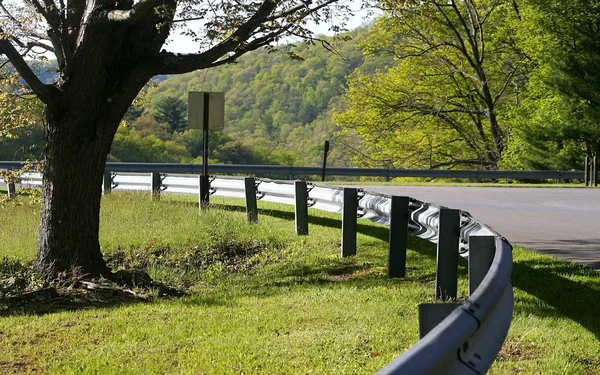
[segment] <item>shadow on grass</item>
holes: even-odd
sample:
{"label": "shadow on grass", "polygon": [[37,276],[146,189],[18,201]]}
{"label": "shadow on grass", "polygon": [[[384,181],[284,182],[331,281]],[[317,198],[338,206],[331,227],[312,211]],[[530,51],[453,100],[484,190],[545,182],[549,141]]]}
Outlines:
{"label": "shadow on grass", "polygon": [[527,261],[517,261],[513,263],[512,280],[515,287],[541,300],[550,307],[524,303],[515,305],[515,310],[522,312],[526,315],[531,313],[540,316],[552,316],[568,318],[578,323],[592,333],[600,340],[600,320],[597,315],[600,310],[600,288],[593,288],[580,282],[570,280],[561,274],[570,275],[581,274],[581,265],[562,262],[555,264],[541,265],[537,262]]}
{"label": "shadow on grass", "polygon": [[[555,315],[570,319],[578,323],[600,339],[600,320],[597,315],[600,310],[600,290],[591,287],[580,282],[573,281],[561,275],[572,275],[581,274],[582,266],[578,264],[556,261],[549,262],[543,266],[531,261],[517,261],[513,262],[512,279],[514,287],[529,293],[547,304],[550,308],[538,305],[530,306],[522,304],[516,304],[515,310],[542,316]],[[428,257],[435,258],[435,245],[414,236],[408,236],[408,248]],[[362,224],[358,223],[358,232],[387,242],[389,234],[389,228]],[[310,224],[336,228],[341,228],[341,220],[315,216],[309,216]],[[259,209],[259,215],[267,215],[287,220],[294,220],[294,213],[283,211],[264,209]],[[309,267],[309,269],[301,268],[289,274],[306,275],[312,273],[316,275],[326,273],[326,267]],[[422,281],[431,281],[435,279],[435,274],[421,275],[418,279]],[[244,206],[234,206],[222,205],[223,209],[245,211]],[[466,272],[466,263],[461,259],[460,275]],[[347,273],[360,273],[360,268],[346,269]]]}
{"label": "shadow on grass", "polygon": [[29,295],[22,295],[18,298],[0,299],[0,317],[26,315],[38,315],[38,316],[65,311],[85,310],[99,308],[111,308],[140,303],[147,303],[147,300],[125,296],[114,291],[106,292],[89,292],[81,290],[63,291],[57,291],[50,289],[51,293],[33,293]]}

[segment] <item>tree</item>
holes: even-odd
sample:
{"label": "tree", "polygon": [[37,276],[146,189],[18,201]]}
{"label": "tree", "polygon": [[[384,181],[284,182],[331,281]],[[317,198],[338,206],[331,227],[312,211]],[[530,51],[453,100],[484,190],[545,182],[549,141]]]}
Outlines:
{"label": "tree", "polygon": [[154,108],[154,118],[160,123],[168,123],[171,133],[176,132],[181,132],[185,130],[187,125],[187,104],[183,101],[174,97],[166,97],[157,102]]}
{"label": "tree", "polygon": [[[42,201],[38,249],[34,268],[41,279],[51,280],[60,272],[80,272],[111,275],[101,254],[98,236],[102,177],[108,152],[121,120],[138,93],[153,76],[163,74],[177,74],[229,64],[249,51],[268,46],[286,36],[311,37],[306,25],[309,18],[316,22],[322,22],[348,8],[334,4],[335,0],[320,0],[313,2],[282,0],[205,2],[197,0],[26,0],[22,2],[0,2],[0,54],[5,56],[45,107],[45,122]],[[193,20],[203,22],[201,31],[188,27],[186,31],[198,44],[198,53],[176,54],[164,50],[163,46],[174,28],[189,26]],[[25,57],[30,52],[53,53],[57,61],[58,77],[55,83],[46,84],[37,77]]]}
{"label": "tree", "polygon": [[498,0],[470,0],[456,1],[436,0],[416,1],[382,1],[384,16],[378,20],[371,31],[371,37],[362,45],[365,52],[371,54],[391,54],[396,62],[386,71],[373,74],[356,73],[350,81],[347,97],[348,109],[337,117],[339,124],[363,137],[366,154],[372,155],[370,163],[389,166],[438,168],[458,166],[496,168],[504,150],[507,132],[500,124],[499,107],[510,105],[519,86],[523,56],[512,42],[510,31],[505,27],[507,20],[516,15],[510,2]]}
{"label": "tree", "polygon": [[505,162],[510,166],[521,164],[525,168],[548,169],[562,169],[581,168],[585,155],[592,156],[600,153],[600,53],[600,38],[600,4],[596,1],[575,0],[566,2],[555,0],[527,0],[520,3],[521,22],[516,26],[518,42],[530,59],[531,72],[528,76],[528,83],[522,99],[522,110],[517,113],[514,120],[517,132],[508,146],[513,157]]}

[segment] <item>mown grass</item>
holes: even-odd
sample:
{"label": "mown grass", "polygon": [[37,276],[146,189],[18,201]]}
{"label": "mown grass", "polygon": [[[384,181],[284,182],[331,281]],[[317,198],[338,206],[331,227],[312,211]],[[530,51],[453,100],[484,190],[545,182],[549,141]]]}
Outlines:
{"label": "mown grass", "polygon": [[[340,259],[340,216],[311,210],[310,236],[299,237],[294,234],[293,213],[290,207],[262,202],[258,225],[247,224],[240,200],[212,199],[212,208],[199,214],[195,197],[164,196],[160,202],[151,202],[146,194],[113,194],[103,199],[100,238],[102,249],[114,267],[145,267],[154,279],[188,290],[187,297],[143,302],[119,300],[115,303],[87,303],[29,306],[1,310],[0,325],[0,373],[74,373],[306,374],[372,374],[418,340],[417,303],[431,301],[435,272],[435,246],[411,237],[409,244],[407,278],[389,281],[385,276],[387,228],[363,222],[359,226],[357,257]],[[507,341],[490,373],[591,374],[600,373],[600,319],[600,279],[597,272],[516,247],[514,254],[515,315]],[[0,208],[0,256],[27,262],[34,258],[39,206],[26,201],[17,205],[9,203]],[[7,258],[0,262],[0,280],[16,268]],[[459,295],[466,296],[465,264],[461,262]]]}

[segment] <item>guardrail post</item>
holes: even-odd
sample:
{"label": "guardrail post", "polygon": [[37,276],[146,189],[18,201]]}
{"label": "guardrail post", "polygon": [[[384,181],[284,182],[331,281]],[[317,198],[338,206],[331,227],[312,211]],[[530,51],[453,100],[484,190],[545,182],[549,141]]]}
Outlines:
{"label": "guardrail post", "polygon": [[244,178],[245,192],[246,206],[246,210],[248,222],[253,223],[257,223],[258,221],[257,196],[256,195],[257,192],[255,178],[253,177],[248,177]]}
{"label": "guardrail post", "polygon": [[199,204],[201,209],[209,205],[210,189],[209,175],[199,175]]}
{"label": "guardrail post", "polygon": [[343,200],[342,223],[342,233],[341,256],[342,258],[350,256],[356,255],[357,218],[358,200],[358,196],[357,189],[353,188],[343,188]]}
{"label": "guardrail post", "polygon": [[16,187],[14,183],[10,182],[7,185],[8,199],[12,199],[16,198]]}
{"label": "guardrail post", "polygon": [[409,197],[392,196],[391,201],[389,238],[388,261],[388,267],[387,272],[388,278],[404,277],[406,273],[407,232],[408,230],[409,208]]}
{"label": "guardrail post", "polygon": [[435,293],[436,299],[447,300],[457,298],[458,268],[460,224],[460,211],[455,209],[440,208],[438,230],[439,234],[437,248],[437,257],[436,276]]}
{"label": "guardrail post", "polygon": [[472,295],[479,286],[488,272],[495,255],[495,236],[469,236],[468,276],[469,288],[469,295]]}
{"label": "guardrail post", "polygon": [[296,235],[308,235],[308,196],[307,183],[304,181],[295,181],[295,215]]}
{"label": "guardrail post", "polygon": [[423,303],[419,305],[419,328],[420,340],[426,335],[450,314],[458,305],[455,303]]}
{"label": "guardrail post", "polygon": [[162,184],[160,173],[158,172],[151,172],[151,199],[154,200],[160,200],[161,182]]}
{"label": "guardrail post", "polygon": [[104,171],[103,180],[103,195],[110,194],[112,189],[112,184],[113,180],[111,172],[106,170]]}

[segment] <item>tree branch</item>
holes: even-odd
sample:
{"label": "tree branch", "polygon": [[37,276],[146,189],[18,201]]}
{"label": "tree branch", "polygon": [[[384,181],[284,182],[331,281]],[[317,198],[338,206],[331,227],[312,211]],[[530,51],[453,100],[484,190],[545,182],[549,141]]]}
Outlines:
{"label": "tree branch", "polygon": [[107,13],[107,18],[109,21],[126,23],[131,24],[135,23],[146,18],[154,12],[154,9],[162,4],[162,0],[142,0],[137,3],[129,10],[112,10]]}
{"label": "tree branch", "polygon": [[[267,21],[272,21],[291,14],[303,7],[308,9],[302,17],[298,17],[297,21],[337,1],[338,0],[329,0],[313,8],[307,8],[308,5],[298,6],[272,14],[279,2],[271,0],[264,0],[255,13],[231,35],[222,42],[202,53],[181,55],[165,52],[160,53],[156,62],[157,74],[178,74],[223,64],[234,60],[244,53],[267,45],[279,36],[291,29],[294,25],[290,23],[249,42],[246,42],[255,34],[257,29]],[[224,59],[220,58],[233,52],[233,54]]]}
{"label": "tree branch", "polygon": [[[0,37],[0,54],[4,54],[27,84],[43,103],[49,105],[53,102],[53,97],[56,93],[56,90],[51,86],[43,84],[33,72],[27,63],[10,42],[9,40]],[[0,28],[0,34],[4,32]]]}

